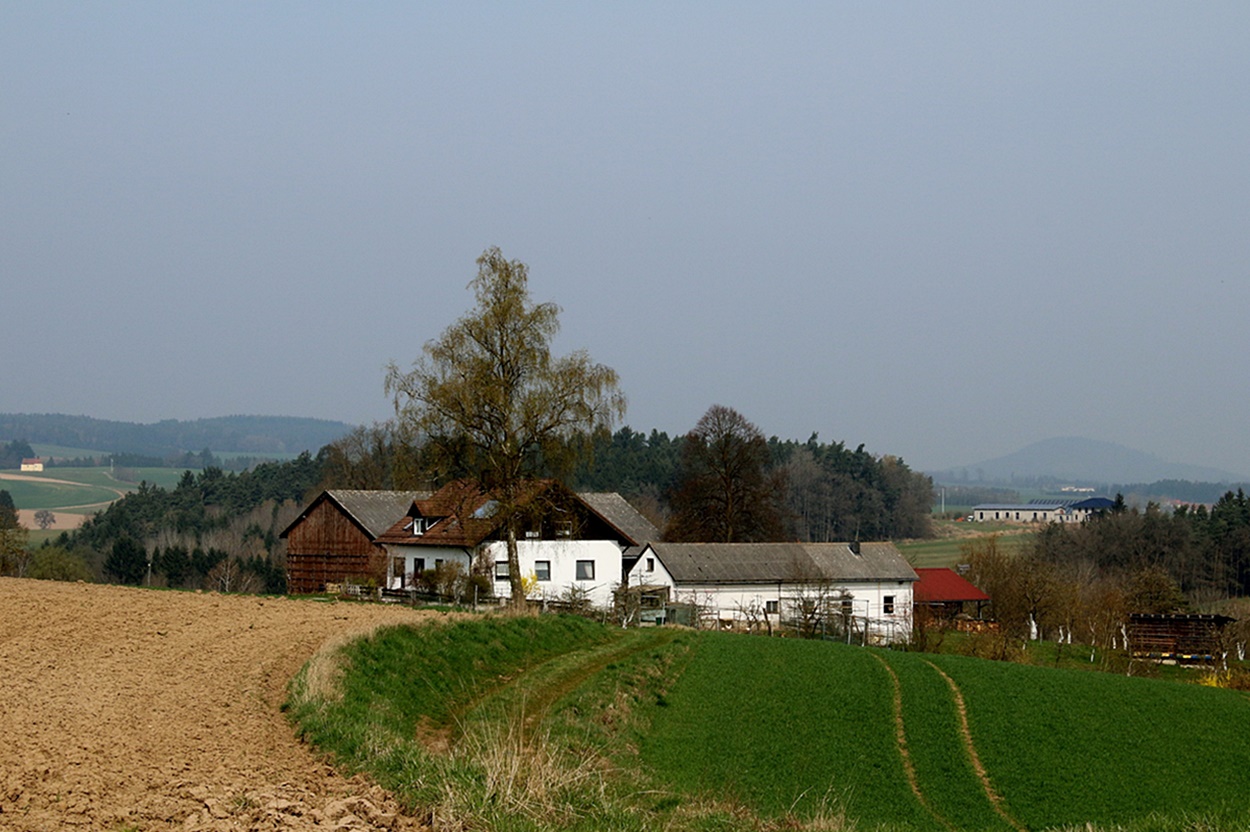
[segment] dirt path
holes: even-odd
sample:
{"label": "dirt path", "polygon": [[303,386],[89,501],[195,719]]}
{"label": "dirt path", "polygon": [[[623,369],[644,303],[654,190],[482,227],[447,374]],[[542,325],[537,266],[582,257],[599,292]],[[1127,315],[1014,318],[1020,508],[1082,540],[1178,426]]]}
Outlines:
{"label": "dirt path", "polygon": [[18,832],[72,828],[121,832],[160,832],[164,830],[360,830],[420,828],[383,792],[363,780],[340,777],[297,740],[279,710],[288,680],[323,642],[382,624],[409,622],[436,615],[397,607],[169,592],[0,578],[0,829]]}
{"label": "dirt path", "polygon": [[967,708],[960,689],[954,680],[934,663],[926,660],[925,663],[931,667],[945,680],[951,691],[955,704],[960,723],[961,738],[974,771],[981,784],[986,796],[996,813],[1015,829],[1025,832],[1026,827],[1008,813],[1002,798],[993,787],[986,770],[980,759],[973,740],[967,714]]}
{"label": "dirt path", "polygon": [[957,828],[931,805],[920,788],[907,742],[906,731],[903,714],[902,687],[896,672],[883,657],[874,653],[873,657],[883,666],[891,678],[893,695],[892,701],[896,743],[903,767],[905,776],[912,792],[924,808],[943,826],[953,832],[958,832]]}

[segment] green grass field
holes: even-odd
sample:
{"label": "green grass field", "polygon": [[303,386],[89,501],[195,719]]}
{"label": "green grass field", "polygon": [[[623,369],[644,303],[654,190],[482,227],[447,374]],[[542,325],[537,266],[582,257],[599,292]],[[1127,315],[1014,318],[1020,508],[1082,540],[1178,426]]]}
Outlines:
{"label": "green grass field", "polygon": [[73,513],[74,509],[90,506],[89,513],[116,499],[122,494],[136,490],[141,480],[168,489],[175,487],[183,474],[183,469],[156,468],[118,469],[112,472],[106,467],[84,468],[49,468],[41,473],[3,472],[18,475],[21,479],[0,479],[0,488],[8,491],[19,509],[65,509]]}
{"label": "green grass field", "polygon": [[671,629],[624,631],[547,617],[479,621],[431,628],[387,630],[347,648],[331,674],[310,665],[293,684],[290,711],[301,732],[349,770],[367,770],[416,808],[482,829],[758,830],[945,830],[1078,829],[1090,832],[1167,832],[1250,827],[1250,699],[1241,693],[1174,682],[819,643]]}
{"label": "green grass field", "polygon": [[[913,567],[952,567],[964,560],[960,548],[976,541],[979,537],[971,536],[961,536],[899,542],[897,548]],[[1029,541],[1033,535],[1033,530],[1024,530],[1018,525],[988,524],[969,524],[984,536],[997,533],[999,545],[1013,552]]]}

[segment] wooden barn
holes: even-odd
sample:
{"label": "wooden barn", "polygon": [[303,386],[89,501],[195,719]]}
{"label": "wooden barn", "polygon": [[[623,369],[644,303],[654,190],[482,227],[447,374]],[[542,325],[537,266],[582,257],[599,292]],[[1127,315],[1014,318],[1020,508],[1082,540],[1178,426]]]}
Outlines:
{"label": "wooden barn", "polygon": [[1126,634],[1133,657],[1150,659],[1166,663],[1207,663],[1219,656],[1224,628],[1237,619],[1215,614],[1131,614]]}
{"label": "wooden barn", "polygon": [[381,587],[387,575],[387,557],[385,549],[376,539],[408,512],[415,500],[428,498],[428,492],[329,490],[321,493],[280,536],[287,541],[288,593],[311,593],[324,591],[327,584],[373,580]]}

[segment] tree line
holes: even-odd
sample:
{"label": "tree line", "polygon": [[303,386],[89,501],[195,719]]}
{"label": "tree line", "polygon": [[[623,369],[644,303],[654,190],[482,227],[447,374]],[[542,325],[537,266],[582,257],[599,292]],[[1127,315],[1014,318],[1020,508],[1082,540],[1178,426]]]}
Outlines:
{"label": "tree line", "polygon": [[1030,636],[1110,647],[1125,637],[1121,628],[1132,613],[1164,614],[1188,612],[1226,598],[1250,594],[1250,498],[1240,489],[1226,492],[1213,507],[1181,508],[1171,513],[1152,503],[1141,509],[1129,507],[1119,494],[1114,507],[1079,524],[1048,524],[1037,530],[1018,552],[1008,552],[992,537],[966,544],[962,555],[969,565],[969,579],[991,597],[990,615],[1008,636],[1018,638]]}

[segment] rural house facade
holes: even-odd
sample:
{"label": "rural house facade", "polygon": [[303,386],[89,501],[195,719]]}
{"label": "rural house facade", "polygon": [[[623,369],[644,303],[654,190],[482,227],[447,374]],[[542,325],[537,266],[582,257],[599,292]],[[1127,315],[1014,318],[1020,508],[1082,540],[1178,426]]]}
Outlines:
{"label": "rural house facade", "polygon": [[665,589],[671,600],[696,605],[702,617],[710,617],[727,629],[761,622],[772,628],[801,619],[820,627],[849,624],[871,643],[907,642],[911,633],[913,586],[919,577],[892,543],[649,543],[628,572],[627,586],[652,592]]}
{"label": "rural house facade", "polygon": [[[522,573],[533,585],[529,597],[536,600],[584,600],[596,606],[611,606],[612,593],[622,580],[624,551],[658,537],[658,531],[617,493],[576,493],[551,480],[535,480],[527,484],[519,499],[518,559]],[[456,481],[426,499],[415,501],[405,515],[378,538],[390,557],[385,585],[394,590],[410,584],[419,572],[450,561],[458,564],[466,571],[489,575],[496,598],[511,598],[505,524],[497,501],[471,481]]]}

